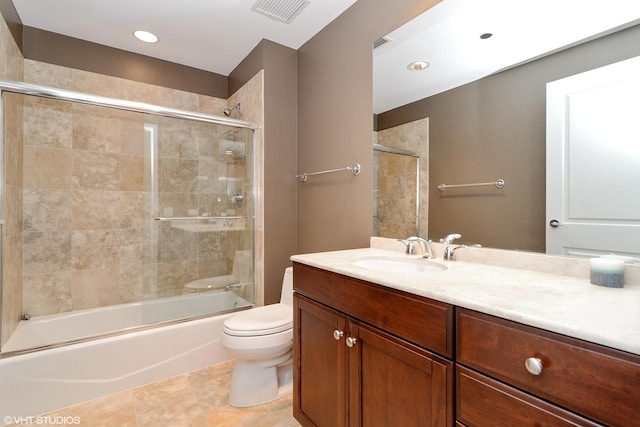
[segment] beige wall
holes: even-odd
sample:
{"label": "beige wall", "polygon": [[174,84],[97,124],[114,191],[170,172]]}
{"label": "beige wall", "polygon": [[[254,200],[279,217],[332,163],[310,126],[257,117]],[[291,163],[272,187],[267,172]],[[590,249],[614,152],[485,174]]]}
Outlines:
{"label": "beige wall", "polygon": [[262,164],[263,186],[258,190],[262,193],[264,204],[263,230],[264,256],[264,300],[266,304],[279,301],[284,268],[292,264],[288,258],[297,252],[296,227],[296,185],[295,181],[297,144],[297,51],[263,39],[255,48],[230,75],[230,90],[235,91],[250,76],[262,68],[264,75],[264,122],[261,128],[264,132],[263,160]]}
{"label": "beige wall", "polygon": [[298,183],[298,251],[303,253],[368,246],[372,227],[372,42],[439,2],[435,0],[420,1],[414,0],[390,1],[382,0],[360,0],[298,50],[298,172],[306,172],[343,167],[358,162],[363,167],[360,175],[355,177],[346,172],[312,177],[305,183]]}

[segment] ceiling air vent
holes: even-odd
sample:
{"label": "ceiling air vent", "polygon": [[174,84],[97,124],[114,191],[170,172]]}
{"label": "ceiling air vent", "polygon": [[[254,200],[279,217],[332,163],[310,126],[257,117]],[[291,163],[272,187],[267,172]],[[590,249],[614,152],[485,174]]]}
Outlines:
{"label": "ceiling air vent", "polygon": [[277,20],[287,23],[292,22],[310,2],[310,0],[257,0],[255,4],[252,6],[251,10],[255,11]]}
{"label": "ceiling air vent", "polygon": [[378,39],[373,42],[373,49],[376,49],[392,41],[392,39],[388,37],[385,36]]}

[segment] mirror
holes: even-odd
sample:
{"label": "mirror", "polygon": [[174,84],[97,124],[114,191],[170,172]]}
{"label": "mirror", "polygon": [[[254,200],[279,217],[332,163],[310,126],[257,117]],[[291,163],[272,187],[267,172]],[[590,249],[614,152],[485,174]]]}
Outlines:
{"label": "mirror", "polygon": [[[429,117],[427,176],[430,183],[419,203],[428,209],[428,223],[421,224],[421,236],[436,240],[452,232],[463,234],[462,242],[500,248],[544,252],[547,223],[545,212],[546,116],[546,83],[602,66],[640,55],[640,2],[614,0],[604,11],[595,4],[573,0],[560,2],[549,0],[532,2],[529,6],[507,0],[445,0],[374,44],[373,65],[374,129],[377,133]],[[439,184],[452,184],[494,182],[499,179],[506,181],[504,187],[484,186],[437,190]],[[407,70],[409,62],[418,60],[430,63],[422,72]],[[425,146],[427,140],[417,142],[416,146]],[[415,151],[415,147],[403,147]]]}

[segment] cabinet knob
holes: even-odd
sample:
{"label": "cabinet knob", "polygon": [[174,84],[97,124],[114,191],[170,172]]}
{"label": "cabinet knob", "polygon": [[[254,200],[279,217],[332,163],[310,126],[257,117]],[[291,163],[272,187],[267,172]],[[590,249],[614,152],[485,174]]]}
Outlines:
{"label": "cabinet knob", "polygon": [[543,363],[541,359],[540,358],[530,357],[525,360],[525,367],[529,373],[536,376],[541,374],[543,370]]}
{"label": "cabinet knob", "polygon": [[352,347],[357,343],[357,338],[352,337],[348,337],[347,339],[346,337],[346,345],[351,348]]}
{"label": "cabinet knob", "polygon": [[344,332],[343,331],[335,330],[334,329],[333,336],[335,340],[340,340],[344,334]]}

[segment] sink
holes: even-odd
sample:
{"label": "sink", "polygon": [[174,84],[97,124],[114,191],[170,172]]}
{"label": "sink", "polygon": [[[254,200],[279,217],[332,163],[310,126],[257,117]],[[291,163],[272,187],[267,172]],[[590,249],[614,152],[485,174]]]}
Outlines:
{"label": "sink", "polygon": [[406,259],[390,257],[368,257],[352,261],[352,265],[368,269],[385,272],[401,272],[422,273],[443,271],[448,268],[444,265],[433,262],[423,258],[414,258]]}

